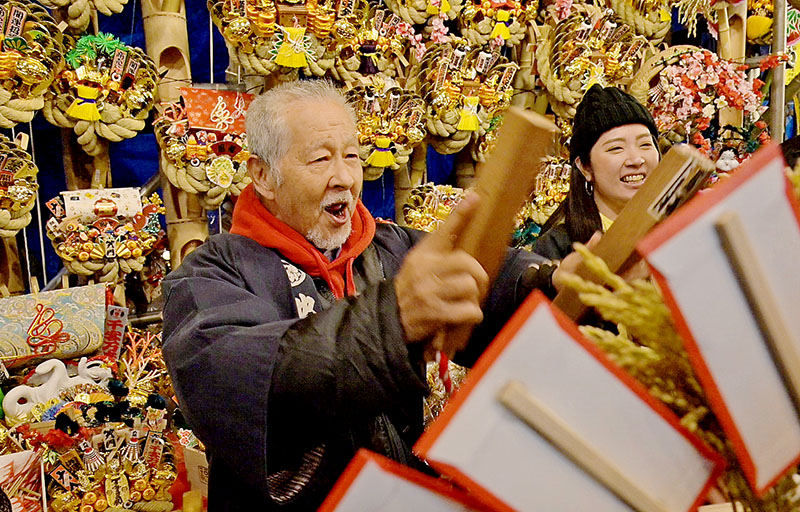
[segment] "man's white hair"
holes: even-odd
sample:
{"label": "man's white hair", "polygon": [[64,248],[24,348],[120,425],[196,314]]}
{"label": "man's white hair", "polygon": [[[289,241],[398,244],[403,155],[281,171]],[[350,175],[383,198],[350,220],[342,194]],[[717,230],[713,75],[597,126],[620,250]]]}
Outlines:
{"label": "man's white hair", "polygon": [[291,104],[298,102],[331,102],[339,105],[347,111],[352,117],[354,125],[356,124],[355,112],[342,93],[331,81],[319,79],[299,80],[283,83],[259,95],[250,105],[246,113],[246,125],[247,141],[250,153],[259,156],[267,167],[270,175],[278,186],[283,182],[278,164],[288,151],[291,143],[291,137],[286,128],[286,114]]}

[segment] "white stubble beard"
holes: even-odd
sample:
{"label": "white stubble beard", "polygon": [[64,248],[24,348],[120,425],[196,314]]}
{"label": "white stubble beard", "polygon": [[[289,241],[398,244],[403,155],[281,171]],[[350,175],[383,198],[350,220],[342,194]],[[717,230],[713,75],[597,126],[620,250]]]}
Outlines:
{"label": "white stubble beard", "polygon": [[323,199],[320,205],[320,210],[324,213],[326,207],[339,202],[346,202],[348,215],[346,223],[338,228],[331,234],[327,233],[319,224],[312,226],[305,235],[306,239],[319,249],[326,251],[341,248],[349,237],[352,229],[352,213],[354,209],[355,200],[350,190],[328,193]]}

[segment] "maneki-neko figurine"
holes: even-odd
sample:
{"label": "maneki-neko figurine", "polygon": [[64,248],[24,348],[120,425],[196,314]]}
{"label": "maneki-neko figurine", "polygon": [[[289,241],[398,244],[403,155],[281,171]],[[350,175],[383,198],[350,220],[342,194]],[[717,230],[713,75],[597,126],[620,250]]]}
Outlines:
{"label": "maneki-neko figurine", "polygon": [[65,58],[67,65],[50,87],[45,98],[44,114],[48,121],[57,126],[74,130],[83,149],[90,155],[97,155],[101,150],[98,137],[115,142],[135,136],[145,125],[145,121],[153,105],[157,76],[154,63],[140,49],[127,46],[112,35],[101,33],[95,36],[89,35],[71,41]]}
{"label": "maneki-neko figurine", "polygon": [[63,66],[63,56],[62,35],[54,20],[47,11],[36,3],[24,3],[0,0],[0,26],[5,28],[0,37],[0,127],[10,129],[17,124],[30,122],[36,111],[43,108],[45,92]]}
{"label": "maneki-neko figurine", "polygon": [[182,101],[160,107],[161,114],[154,122],[154,130],[161,149],[162,169],[169,181],[186,192],[198,195],[201,205],[207,209],[216,209],[229,196],[237,196],[250,182],[246,165],[249,154],[244,127],[244,113],[252,99],[252,95],[234,91],[220,91],[192,88],[182,88]]}
{"label": "maneki-neko figurine", "polygon": [[38,188],[37,177],[38,169],[30,155],[15,143],[0,133],[0,237],[12,238],[31,221],[31,211],[34,207]]}
{"label": "maneki-neko figurine", "polygon": [[421,143],[425,136],[424,118],[425,106],[422,98],[401,88],[391,80],[376,75],[368,83],[351,89],[348,93],[348,100],[354,107],[357,117],[357,127],[360,147],[359,153],[364,171],[364,178],[368,180],[378,179],[386,169],[396,171],[406,166],[414,147]]}
{"label": "maneki-neko figurine", "polygon": [[273,75],[279,80],[292,80],[298,77],[301,70],[307,76],[324,76],[333,65],[333,45],[332,33],[336,19],[336,13],[331,0],[280,1],[266,0],[208,0],[208,6],[213,21],[224,37],[232,63],[240,65],[245,73],[267,77]]}

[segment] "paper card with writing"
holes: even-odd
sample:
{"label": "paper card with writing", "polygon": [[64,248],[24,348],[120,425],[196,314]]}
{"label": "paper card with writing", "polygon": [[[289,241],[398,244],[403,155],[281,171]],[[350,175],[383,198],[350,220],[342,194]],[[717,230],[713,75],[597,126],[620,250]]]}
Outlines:
{"label": "paper card with writing", "polygon": [[[773,145],[757,153],[725,182],[696,198],[648,235],[637,247],[651,267],[675,319],[676,327],[684,339],[692,363],[717,417],[734,446],[737,456],[752,487],[762,494],[789,468],[800,460],[800,418],[785,384],[785,377],[775,364],[781,360],[771,350],[771,344],[749,299],[748,290],[738,270],[760,269],[764,275],[757,288],[776,298],[773,314],[781,317],[787,328],[787,335],[778,340],[800,354],[800,273],[796,270],[800,257],[800,226],[797,207],[784,172],[784,161],[777,146]],[[733,263],[719,232],[719,223],[732,215],[738,218],[754,255],[754,263],[739,268]]]}
{"label": "paper card with writing", "polygon": [[112,188],[110,189],[90,189],[61,192],[64,202],[66,217],[73,217],[78,216],[85,221],[93,220],[99,216],[117,216],[132,217],[143,211],[139,189],[135,188]]}
{"label": "paper card with writing", "polygon": [[190,129],[201,129],[217,131],[234,135],[242,135],[245,131],[245,113],[253,99],[253,95],[234,91],[215,90],[199,88],[181,88],[181,94],[185,103]]}
{"label": "paper card with writing", "polygon": [[349,464],[320,508],[320,512],[403,512],[408,511],[445,512],[488,511],[487,507],[443,480],[434,478],[372,452],[361,449]]}
{"label": "paper card with writing", "polygon": [[478,361],[466,381],[414,447],[415,453],[498,510],[565,512],[584,510],[617,512],[635,510],[617,489],[592,477],[590,468],[576,463],[575,458],[555,446],[498,401],[498,394],[515,380],[570,432],[607,468],[612,469],[628,487],[653,505],[649,510],[694,511],[725,464],[717,454],[679,425],[677,416],[648,394],[645,388],[611,362],[597,347],[583,337],[571,321],[540,294],[534,291]]}
{"label": "paper card with writing", "polygon": [[56,290],[0,299],[0,330],[3,334],[0,340],[0,355],[8,368],[52,358],[68,359],[91,353],[102,345],[104,332],[106,289],[104,283],[86,286]]}

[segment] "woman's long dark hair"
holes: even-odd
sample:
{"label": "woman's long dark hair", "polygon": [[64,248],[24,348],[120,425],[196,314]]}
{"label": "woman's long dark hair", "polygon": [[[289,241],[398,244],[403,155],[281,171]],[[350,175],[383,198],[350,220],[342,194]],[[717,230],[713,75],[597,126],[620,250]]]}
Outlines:
{"label": "woman's long dark hair", "polygon": [[[595,231],[602,230],[601,217],[593,196],[588,194],[586,190],[587,180],[573,162],[570,177],[570,188],[566,198],[548,219],[543,226],[541,232],[545,233],[563,220],[570,240],[586,244]],[[585,162],[590,165],[589,155],[579,155],[580,162]]]}

